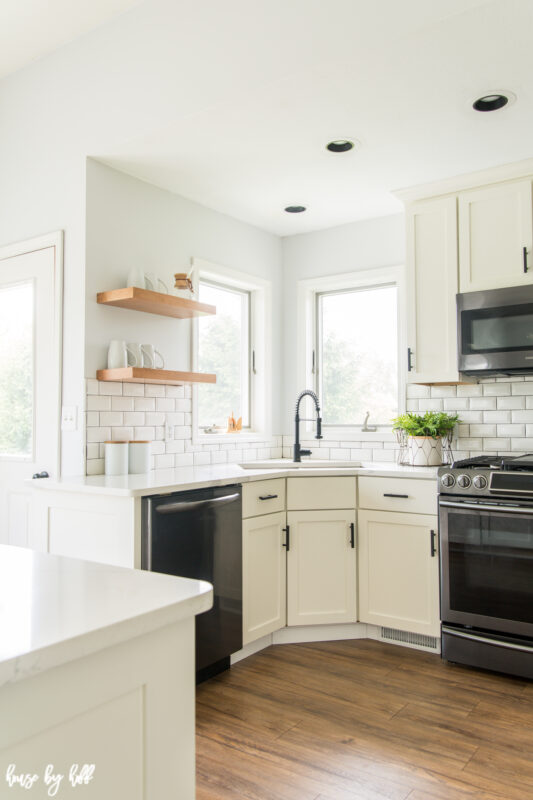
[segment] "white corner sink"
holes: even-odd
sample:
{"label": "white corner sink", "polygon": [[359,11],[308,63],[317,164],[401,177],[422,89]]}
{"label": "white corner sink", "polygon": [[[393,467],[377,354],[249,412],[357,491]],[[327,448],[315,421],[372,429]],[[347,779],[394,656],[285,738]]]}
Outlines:
{"label": "white corner sink", "polygon": [[267,469],[278,470],[295,470],[318,469],[322,470],[326,469],[349,469],[358,468],[362,466],[361,462],[355,461],[335,461],[323,459],[308,459],[304,457],[303,462],[296,463],[289,459],[274,459],[262,461],[254,461],[238,464],[242,469],[249,470]]}

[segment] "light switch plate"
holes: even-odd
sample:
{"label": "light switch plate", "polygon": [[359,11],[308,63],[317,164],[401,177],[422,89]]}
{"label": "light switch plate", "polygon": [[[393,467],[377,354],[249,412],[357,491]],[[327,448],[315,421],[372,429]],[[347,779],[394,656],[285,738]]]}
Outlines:
{"label": "light switch plate", "polygon": [[61,425],[61,431],[77,431],[77,406],[62,406]]}

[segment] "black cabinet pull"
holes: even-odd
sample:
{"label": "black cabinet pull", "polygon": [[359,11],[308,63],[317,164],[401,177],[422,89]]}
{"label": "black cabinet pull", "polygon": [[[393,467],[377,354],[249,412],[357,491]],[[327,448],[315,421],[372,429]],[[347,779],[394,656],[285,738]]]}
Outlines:
{"label": "black cabinet pull", "polygon": [[283,547],[286,547],[286,551],[289,552],[290,548],[290,526],[288,525],[282,529],[286,534],[286,539],[285,543],[282,544]]}
{"label": "black cabinet pull", "polygon": [[527,259],[528,253],[527,248],[525,245],[523,248],[523,269],[524,273],[528,273],[528,263]]}
{"label": "black cabinet pull", "polygon": [[435,557],[437,551],[435,543],[436,539],[436,534],[435,530],[431,530],[430,533],[430,551],[431,557]]}
{"label": "black cabinet pull", "polygon": [[352,521],[352,523],[350,523],[350,542],[351,548],[355,549],[355,525]]}
{"label": "black cabinet pull", "polygon": [[382,495],[385,497],[408,499],[410,495],[405,494],[385,493]]}
{"label": "black cabinet pull", "polygon": [[273,499],[279,498],[277,494],[271,494],[269,495],[263,496],[259,496],[259,500],[263,501]]}
{"label": "black cabinet pull", "polygon": [[413,355],[412,349],[408,346],[407,353],[407,364],[408,372],[412,371],[413,367],[412,360],[412,353]]}

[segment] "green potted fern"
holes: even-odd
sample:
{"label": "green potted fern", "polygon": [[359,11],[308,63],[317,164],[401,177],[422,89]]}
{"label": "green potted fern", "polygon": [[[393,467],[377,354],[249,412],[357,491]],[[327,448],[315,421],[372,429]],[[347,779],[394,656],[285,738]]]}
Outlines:
{"label": "green potted fern", "polygon": [[417,414],[410,412],[401,415],[393,419],[393,431],[402,432],[406,439],[410,463],[419,466],[436,466],[442,464],[442,439],[451,437],[454,428],[458,421],[458,416],[440,412],[428,411],[423,414]]}

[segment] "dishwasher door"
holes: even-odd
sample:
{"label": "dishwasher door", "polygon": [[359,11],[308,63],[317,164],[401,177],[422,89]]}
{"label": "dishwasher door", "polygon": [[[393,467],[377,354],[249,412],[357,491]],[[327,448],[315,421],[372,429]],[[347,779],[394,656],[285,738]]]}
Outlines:
{"label": "dishwasher door", "polygon": [[198,681],[229,667],[229,656],[242,648],[242,491],[240,485],[213,487],[168,495],[143,498],[143,529],[141,565],[143,569],[185,577],[209,581],[214,587],[213,608],[196,617],[196,667]]}

